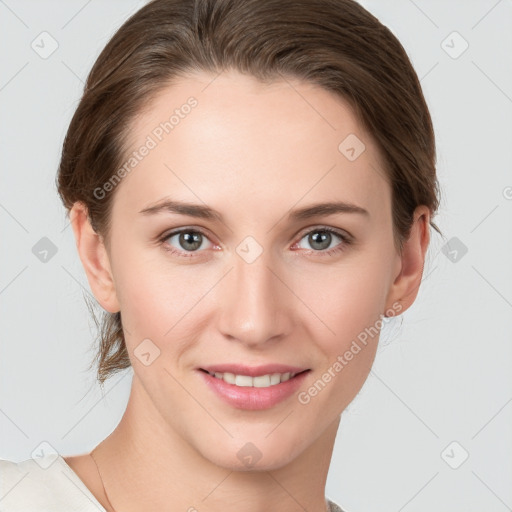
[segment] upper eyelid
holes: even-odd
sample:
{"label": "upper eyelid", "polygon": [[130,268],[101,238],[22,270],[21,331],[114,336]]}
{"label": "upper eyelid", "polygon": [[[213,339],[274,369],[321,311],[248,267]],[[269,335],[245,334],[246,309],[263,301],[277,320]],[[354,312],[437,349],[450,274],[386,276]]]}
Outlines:
{"label": "upper eyelid", "polygon": [[319,231],[326,230],[333,233],[338,235],[341,236],[352,237],[349,233],[344,230],[340,228],[336,228],[331,226],[325,225],[314,225],[309,227],[305,228],[299,232],[297,236],[301,235],[301,233],[304,237],[304,235],[314,231]]}

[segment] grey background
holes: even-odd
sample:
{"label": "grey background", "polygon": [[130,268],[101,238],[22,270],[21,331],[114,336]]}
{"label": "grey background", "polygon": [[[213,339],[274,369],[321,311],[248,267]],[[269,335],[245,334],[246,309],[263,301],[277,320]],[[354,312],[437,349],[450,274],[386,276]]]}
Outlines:
{"label": "grey background", "polygon": [[[441,208],[436,220],[446,237],[445,241],[434,232],[419,296],[412,308],[384,329],[374,367],[359,395],[343,414],[326,489],[327,495],[351,512],[430,511],[500,512],[512,509],[512,335],[512,124],[512,1],[366,0],[361,3],[393,31],[407,50],[420,77],[436,129],[438,149],[438,172],[443,192]],[[45,441],[63,455],[88,452],[115,428],[127,403],[132,369],[112,377],[102,396],[93,371],[87,371],[95,329],[83,299],[90,291],[65,214],[54,186],[61,145],[87,74],[99,52],[122,22],[145,1],[50,1],[0,0],[1,63],[0,90],[1,126],[0,253],[0,459],[25,460]],[[59,46],[48,58],[42,58],[31,46],[46,37],[44,49],[51,49],[51,39],[39,34],[46,30]],[[49,247],[48,237],[55,249],[41,262],[41,247]]]}

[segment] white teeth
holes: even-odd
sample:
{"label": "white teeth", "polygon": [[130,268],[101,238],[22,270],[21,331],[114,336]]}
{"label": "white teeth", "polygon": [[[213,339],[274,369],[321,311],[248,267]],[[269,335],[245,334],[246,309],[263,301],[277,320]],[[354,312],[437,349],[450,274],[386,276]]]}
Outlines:
{"label": "white teeth", "polygon": [[269,387],[286,381],[295,376],[297,374],[288,372],[282,374],[278,373],[270,374],[254,377],[242,375],[237,375],[228,372],[224,373],[215,372],[214,374],[209,374],[223,380],[227,383],[242,387],[261,387],[259,388]]}
{"label": "white teeth", "polygon": [[236,386],[247,387],[251,387],[253,384],[253,378],[249,376],[240,375],[236,375],[235,378],[235,384]]}

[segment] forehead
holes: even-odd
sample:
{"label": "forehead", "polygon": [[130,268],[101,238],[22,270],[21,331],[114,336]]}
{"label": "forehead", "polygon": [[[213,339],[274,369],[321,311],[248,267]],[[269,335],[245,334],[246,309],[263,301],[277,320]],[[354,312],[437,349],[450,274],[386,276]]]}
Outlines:
{"label": "forehead", "polygon": [[225,72],[218,75],[197,73],[181,78],[149,101],[133,123],[129,133],[129,150],[124,164],[131,158],[132,165],[127,165],[116,202],[125,215],[134,215],[145,207],[166,196],[185,201],[204,203],[217,210],[235,215],[241,212],[256,213],[261,221],[266,214],[272,219],[294,206],[315,202],[344,200],[364,206],[374,216],[390,211],[390,190],[383,169],[378,149],[370,136],[362,129],[347,102],[330,92],[312,84],[288,78],[265,84],[252,77],[234,72]]}

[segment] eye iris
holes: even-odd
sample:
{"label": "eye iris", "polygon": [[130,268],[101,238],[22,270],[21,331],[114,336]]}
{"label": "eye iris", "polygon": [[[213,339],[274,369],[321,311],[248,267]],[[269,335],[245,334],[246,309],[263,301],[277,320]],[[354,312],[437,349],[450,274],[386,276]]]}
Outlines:
{"label": "eye iris", "polygon": [[[317,231],[309,235],[309,239],[311,244],[313,248],[317,243],[321,245],[321,247],[315,247],[320,250],[325,249],[330,246],[331,238],[332,236],[330,232],[326,231]],[[320,236],[316,236],[319,234],[320,232]]]}
{"label": "eye iris", "polygon": [[[198,249],[201,245],[201,234],[193,232],[180,232],[179,242],[182,247],[187,250],[194,250]],[[192,247],[186,245],[191,243]]]}

